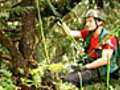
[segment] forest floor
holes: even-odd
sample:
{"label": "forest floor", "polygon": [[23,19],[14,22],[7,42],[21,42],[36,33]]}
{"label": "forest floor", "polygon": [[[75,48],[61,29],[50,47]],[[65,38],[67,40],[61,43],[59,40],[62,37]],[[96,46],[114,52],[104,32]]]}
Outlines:
{"label": "forest floor", "polygon": [[[94,82],[90,84],[85,85],[83,88],[83,90],[107,90],[107,82],[106,81],[102,81],[100,82],[95,82],[97,83]],[[110,89],[108,90],[120,90],[120,77],[118,80],[112,79],[110,79],[110,81],[109,85]]]}

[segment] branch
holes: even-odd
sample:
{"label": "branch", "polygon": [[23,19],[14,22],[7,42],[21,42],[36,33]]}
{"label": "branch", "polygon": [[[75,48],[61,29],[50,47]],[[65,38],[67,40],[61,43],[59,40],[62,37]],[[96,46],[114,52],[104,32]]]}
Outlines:
{"label": "branch", "polygon": [[21,6],[21,2],[15,4],[10,8],[18,7],[16,6]]}
{"label": "branch", "polygon": [[0,54],[0,58],[7,59],[5,60],[11,61],[13,59],[8,55],[4,54]]}
{"label": "branch", "polygon": [[38,46],[39,44],[42,40],[42,36],[40,35],[39,39],[35,46]]}
{"label": "branch", "polygon": [[15,30],[17,29],[12,29],[6,28],[2,30],[5,32],[10,32],[16,35],[13,36],[15,37],[11,37],[11,39],[13,42],[18,41],[21,39],[22,35],[21,31],[23,30],[19,29]]}
{"label": "branch", "polygon": [[7,29],[3,29],[3,31],[8,32],[20,32],[22,30],[20,29],[16,29],[18,30],[14,29],[5,28]]}
{"label": "branch", "polygon": [[17,48],[13,43],[11,39],[6,36],[4,32],[0,29],[0,42],[8,49],[10,53],[12,58],[13,70],[14,71],[18,68],[16,67],[20,67],[18,66],[23,67],[24,63],[24,59],[20,52],[19,52]]}
{"label": "branch", "polygon": [[4,3],[5,2],[10,0],[0,0],[0,3]]}

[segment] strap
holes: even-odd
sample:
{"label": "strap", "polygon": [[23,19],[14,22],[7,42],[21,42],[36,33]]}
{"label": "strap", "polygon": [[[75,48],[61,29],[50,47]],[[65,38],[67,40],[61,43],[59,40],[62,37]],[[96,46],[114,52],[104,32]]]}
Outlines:
{"label": "strap", "polygon": [[84,44],[85,49],[85,53],[87,53],[88,48],[89,48],[92,35],[93,35],[93,31],[90,31],[87,37],[86,36],[85,46]]}

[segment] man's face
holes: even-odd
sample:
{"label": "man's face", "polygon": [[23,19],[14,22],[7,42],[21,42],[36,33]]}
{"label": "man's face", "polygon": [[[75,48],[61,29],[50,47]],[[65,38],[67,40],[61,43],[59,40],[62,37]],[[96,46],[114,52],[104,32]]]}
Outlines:
{"label": "man's face", "polygon": [[92,17],[88,17],[90,18],[86,18],[86,25],[88,30],[91,31],[95,30],[97,26],[98,25],[95,23],[98,23],[94,21],[96,20]]}

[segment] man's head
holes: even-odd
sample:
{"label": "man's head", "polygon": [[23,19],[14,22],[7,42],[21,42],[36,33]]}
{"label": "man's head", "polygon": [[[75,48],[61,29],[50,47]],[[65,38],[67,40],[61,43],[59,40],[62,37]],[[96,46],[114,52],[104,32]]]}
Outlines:
{"label": "man's head", "polygon": [[88,10],[85,17],[86,21],[86,25],[87,27],[90,31],[95,30],[100,26],[102,25],[104,20],[105,20],[105,16],[104,12],[96,9],[91,9],[89,10]]}

